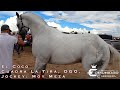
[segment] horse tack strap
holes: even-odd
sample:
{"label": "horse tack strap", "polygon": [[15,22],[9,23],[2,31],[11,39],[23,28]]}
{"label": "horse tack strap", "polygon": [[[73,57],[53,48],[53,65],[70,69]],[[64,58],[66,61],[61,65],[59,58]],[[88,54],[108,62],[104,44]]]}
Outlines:
{"label": "horse tack strap", "polygon": [[21,14],[20,17],[22,25],[21,30],[24,28],[28,28],[29,31],[29,27],[24,26],[22,19],[22,18]]}

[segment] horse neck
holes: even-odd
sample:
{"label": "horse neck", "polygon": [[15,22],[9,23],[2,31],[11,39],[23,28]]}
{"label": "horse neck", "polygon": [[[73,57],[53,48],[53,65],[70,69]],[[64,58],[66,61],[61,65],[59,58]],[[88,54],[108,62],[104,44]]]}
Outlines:
{"label": "horse neck", "polygon": [[34,38],[38,33],[41,34],[45,33],[47,30],[47,26],[43,25],[42,25],[39,23],[34,23],[29,26],[30,28],[31,33]]}
{"label": "horse neck", "polygon": [[30,16],[32,17],[28,16],[29,17],[29,21],[27,18],[28,21],[28,23],[33,39],[38,33],[41,34],[42,34],[46,32],[47,31],[48,31],[47,27],[48,29],[48,24],[47,26],[46,22],[45,22],[39,17],[38,17]]}
{"label": "horse neck", "polygon": [[58,34],[63,34],[61,32],[54,28],[49,27],[48,25],[43,19],[36,15],[32,14],[26,14],[22,16],[25,17],[26,21],[28,22],[28,26],[30,29],[33,39],[34,39],[34,38],[37,34],[41,35],[40,34],[42,35],[47,34],[49,33],[50,35],[50,31],[51,32],[56,35],[56,34],[60,33]]}

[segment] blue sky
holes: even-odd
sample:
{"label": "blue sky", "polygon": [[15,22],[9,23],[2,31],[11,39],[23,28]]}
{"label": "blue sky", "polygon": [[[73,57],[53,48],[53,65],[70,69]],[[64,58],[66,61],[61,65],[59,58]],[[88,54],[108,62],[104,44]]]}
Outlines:
{"label": "blue sky", "polygon": [[[89,31],[90,31],[95,34],[102,33],[110,34],[114,36],[120,36],[120,12],[118,11],[30,11],[38,15],[46,21],[49,26],[57,27],[58,30],[66,32],[76,31],[80,33],[85,33]],[[17,31],[18,30],[16,26],[16,11],[0,11],[0,27],[3,24],[8,24],[13,31]],[[25,11],[18,11],[18,13],[22,13]]]}
{"label": "blue sky", "polygon": [[[60,20],[59,22],[55,22],[59,24],[60,24],[62,28],[66,27],[67,26],[70,28],[86,28],[88,30],[92,30],[94,28],[90,28],[80,24],[74,22],[73,24],[73,22],[69,22],[64,20]],[[40,15],[40,17],[44,18],[42,19],[46,19],[55,18],[52,16],[48,16],[44,14],[43,14],[40,12],[36,12],[34,11],[35,14]],[[61,15],[61,14],[60,13],[60,15]]]}

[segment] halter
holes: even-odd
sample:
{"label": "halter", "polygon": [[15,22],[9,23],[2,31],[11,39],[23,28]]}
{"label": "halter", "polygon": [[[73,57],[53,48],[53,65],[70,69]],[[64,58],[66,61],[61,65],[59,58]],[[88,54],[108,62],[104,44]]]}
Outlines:
{"label": "halter", "polygon": [[21,32],[23,28],[27,28],[29,32],[29,27],[25,26],[24,26],[21,15],[20,17],[21,23],[22,23],[22,27],[20,29]]}

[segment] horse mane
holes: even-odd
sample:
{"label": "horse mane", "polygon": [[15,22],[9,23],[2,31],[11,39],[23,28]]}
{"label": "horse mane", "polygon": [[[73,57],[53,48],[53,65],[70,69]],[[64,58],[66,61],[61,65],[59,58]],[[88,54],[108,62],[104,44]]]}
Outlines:
{"label": "horse mane", "polygon": [[31,12],[22,12],[24,13],[19,16],[24,17],[28,17],[32,19],[33,18],[34,20],[33,16],[34,18],[35,16],[36,20],[40,20],[42,24],[44,24],[48,25],[41,17]]}
{"label": "horse mane", "polygon": [[[52,30],[51,27],[46,23],[48,22],[45,22],[43,18],[40,18],[42,17],[38,15],[31,12],[22,12],[24,13],[20,15],[23,19],[25,16],[26,20],[28,18],[32,20],[30,21],[35,21],[35,20],[43,26],[49,27],[47,29],[48,31],[48,29],[54,32],[58,32],[62,33],[57,29],[52,27]],[[54,30],[53,31],[53,29],[54,29]]]}

